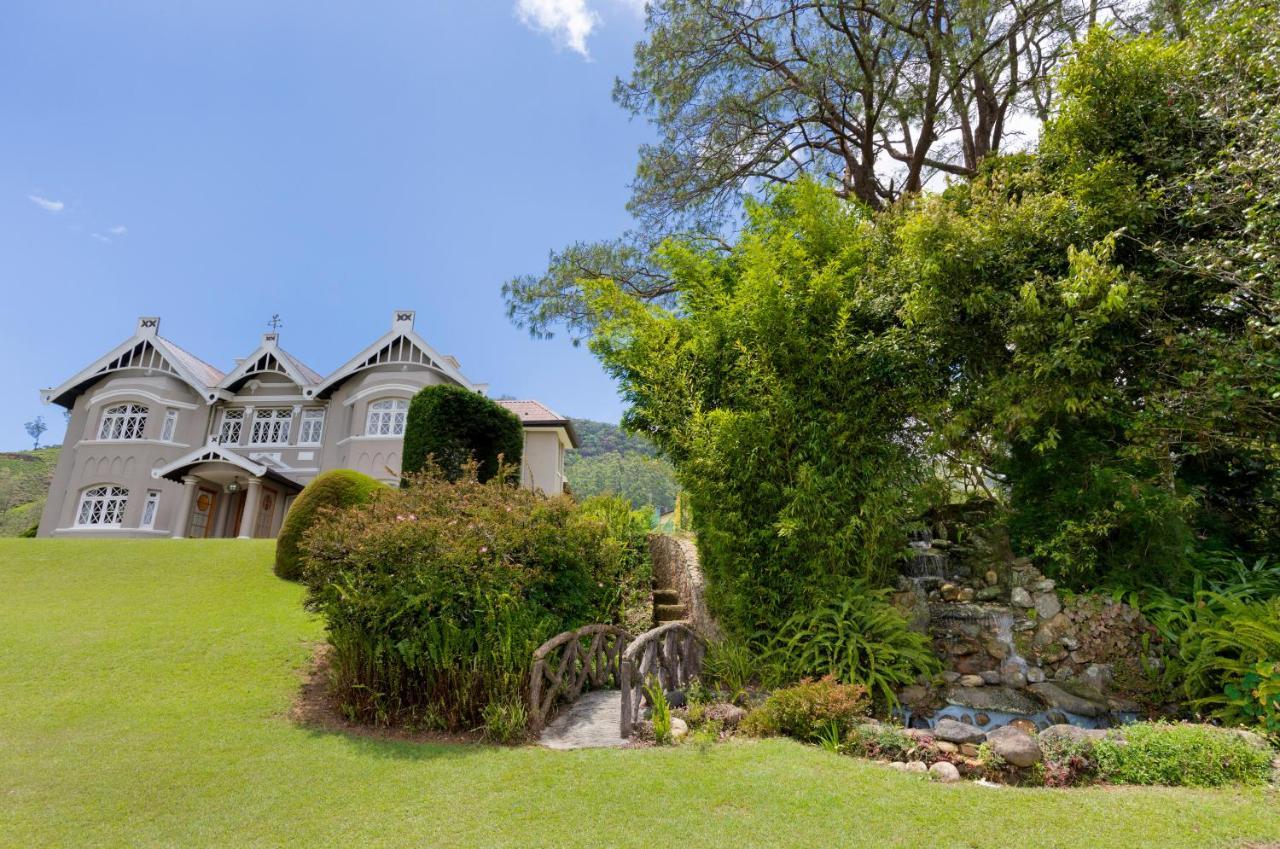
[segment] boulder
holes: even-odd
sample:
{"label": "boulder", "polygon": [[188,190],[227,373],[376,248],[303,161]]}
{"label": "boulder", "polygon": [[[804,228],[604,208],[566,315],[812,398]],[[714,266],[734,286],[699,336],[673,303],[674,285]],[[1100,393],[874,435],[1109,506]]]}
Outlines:
{"label": "boulder", "polygon": [[936,740],[934,745],[937,751],[944,754],[957,754],[959,751],[959,747],[957,744],[942,740]]}
{"label": "boulder", "polygon": [[902,768],[904,772],[917,774],[924,774],[928,772],[928,768],[922,761],[914,761],[910,762],[907,762],[903,768]]}
{"label": "boulder", "polygon": [[1010,594],[1010,602],[1015,606],[1025,608],[1029,608],[1034,606],[1034,601],[1029,593],[1025,588],[1019,587],[1015,587]]}
{"label": "boulder", "polygon": [[1032,720],[1025,718],[1015,718],[1008,723],[1008,726],[1019,729],[1029,734],[1034,735],[1038,732],[1038,726]]}
{"label": "boulder", "polygon": [[689,730],[686,721],[679,717],[672,717],[670,721],[671,723],[671,736],[673,741],[677,741],[687,736]]}
{"label": "boulder", "polygon": [[983,676],[976,674],[967,674],[961,676],[958,683],[964,687],[979,687],[984,686],[986,682]]}
{"label": "boulder", "polygon": [[960,781],[961,777],[959,771],[955,765],[946,761],[938,761],[929,767],[929,773],[934,779],[943,783],[954,783]]}
{"label": "boulder", "polygon": [[998,600],[1002,594],[1001,589],[997,586],[989,586],[978,590],[974,596],[975,600],[983,602],[989,602]]}
{"label": "boulder", "polygon": [[1108,731],[1103,729],[1089,729],[1069,724],[1062,723],[1052,725],[1039,732],[1038,739],[1042,742],[1048,742],[1060,740],[1064,740],[1076,743],[1090,743],[1103,739],[1107,736]]}
{"label": "boulder", "polygon": [[1027,667],[1026,674],[1026,679],[1029,684],[1041,683],[1046,680],[1046,676],[1043,670],[1038,667]]}
{"label": "boulder", "polygon": [[1048,620],[1058,615],[1061,611],[1061,602],[1055,592],[1047,592],[1036,596],[1034,605],[1038,615],[1041,620]]}
{"label": "boulder", "polygon": [[933,730],[933,736],[939,740],[958,744],[979,743],[985,740],[986,736],[984,732],[975,726],[949,718],[943,718],[935,726]]}
{"label": "boulder", "polygon": [[945,698],[949,703],[983,711],[993,711],[1020,714],[1034,714],[1040,710],[1040,705],[1021,691],[1003,687],[990,687],[970,688],[953,686],[946,691]]}
{"label": "boulder", "polygon": [[1028,689],[1045,702],[1048,706],[1065,712],[1082,716],[1095,717],[1102,716],[1108,712],[1108,706],[1104,703],[1096,702],[1070,693],[1051,681],[1029,685]]}
{"label": "boulder", "polygon": [[1022,768],[1030,767],[1041,760],[1042,756],[1040,749],[1034,738],[1024,730],[1011,725],[1007,725],[989,732],[987,736],[987,741],[993,753],[1011,765]]}
{"label": "boulder", "polygon": [[972,743],[967,743],[960,746],[960,751],[963,756],[970,758],[976,758],[980,757],[980,749],[978,744]]}
{"label": "boulder", "polygon": [[[984,684],[995,685],[1001,683],[1001,673],[996,670],[983,670],[979,675]],[[961,681],[963,685],[963,678]]]}

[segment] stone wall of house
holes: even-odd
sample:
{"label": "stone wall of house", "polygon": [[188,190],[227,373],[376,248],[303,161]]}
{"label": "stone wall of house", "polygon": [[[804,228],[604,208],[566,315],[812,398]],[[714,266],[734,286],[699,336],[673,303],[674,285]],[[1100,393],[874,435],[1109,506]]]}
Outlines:
{"label": "stone wall of house", "polygon": [[700,568],[696,543],[692,537],[654,533],[649,536],[649,544],[654,586],[658,588],[670,588],[677,592],[686,612],[686,616],[700,633],[712,639],[719,638],[721,633],[717,624],[708,611],[705,599],[705,579]]}

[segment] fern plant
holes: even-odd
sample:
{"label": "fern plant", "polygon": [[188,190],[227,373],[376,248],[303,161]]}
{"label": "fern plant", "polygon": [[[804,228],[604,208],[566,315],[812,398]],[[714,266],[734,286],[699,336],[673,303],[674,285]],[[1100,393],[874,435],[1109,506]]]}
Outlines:
{"label": "fern plant", "polygon": [[664,690],[659,681],[654,677],[650,677],[644,688],[645,695],[651,709],[650,718],[653,726],[656,742],[660,745],[673,743],[671,709]]}
{"label": "fern plant", "polygon": [[832,676],[840,682],[860,685],[885,704],[896,705],[896,688],[913,683],[919,675],[936,675],[942,668],[925,635],[910,630],[907,619],[889,603],[887,589],[874,589],[862,582],[853,582],[842,592],[824,602],[792,615],[775,634],[757,633],[757,640],[765,646],[764,657],[777,676],[787,682],[809,677]]}

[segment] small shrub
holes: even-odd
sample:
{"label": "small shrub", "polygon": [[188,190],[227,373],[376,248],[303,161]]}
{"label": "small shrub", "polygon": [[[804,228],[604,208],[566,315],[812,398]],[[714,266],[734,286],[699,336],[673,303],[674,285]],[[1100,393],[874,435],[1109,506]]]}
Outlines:
{"label": "small shrub", "polygon": [[920,739],[906,733],[902,727],[890,725],[864,724],[856,727],[847,735],[842,751],[847,754],[877,760],[904,761],[924,761],[936,758],[937,751],[932,744],[932,738]]}
{"label": "small shrub", "polygon": [[765,660],[783,681],[793,681],[804,677],[828,676],[847,684],[857,684],[887,704],[896,704],[895,689],[914,682],[920,675],[934,675],[942,668],[925,635],[910,630],[908,620],[888,602],[889,591],[858,582],[848,586],[844,592],[822,604],[793,615],[772,638],[767,638]]}
{"label": "small shrub", "polygon": [[1096,779],[1098,768],[1093,753],[1093,743],[1085,741],[1077,741],[1064,738],[1042,738],[1038,741],[1042,752],[1042,762],[1034,767],[1039,776],[1039,783],[1049,787],[1074,787],[1091,783]]}
{"label": "small shrub", "polygon": [[293,581],[301,580],[304,569],[302,559],[301,544],[305,534],[315,525],[325,510],[342,509],[366,503],[378,492],[387,488],[373,478],[353,470],[338,469],[322,473],[308,483],[294,501],[285,517],[277,539],[274,572],[280,578]]}
{"label": "small shrub", "polygon": [[706,685],[726,694],[728,700],[737,703],[744,698],[750,685],[757,680],[757,660],[748,643],[729,637],[709,644],[703,661],[702,678]]}
{"label": "small shrub", "polygon": [[478,465],[477,476],[482,483],[497,474],[502,463],[518,471],[522,457],[524,433],[520,419],[511,411],[475,392],[451,385],[434,385],[420,390],[411,400],[405,427],[402,468],[406,478],[426,470],[430,463],[438,467],[448,480],[456,480],[464,475],[467,464],[473,461]]}
{"label": "small shrub", "polygon": [[783,735],[808,742],[813,741],[821,734],[829,734],[834,727],[842,738],[864,718],[869,707],[866,689],[862,685],[841,683],[831,675],[818,680],[807,679],[794,686],[777,690],[743,720],[741,728],[747,733],[756,736],[770,736]]}
{"label": "small shrub", "polygon": [[666,745],[673,742],[671,709],[664,690],[656,678],[652,678],[644,686],[644,692],[650,707],[650,720],[652,724],[655,741],[660,745]]}
{"label": "small shrub", "polygon": [[584,519],[598,521],[604,529],[610,545],[616,548],[617,573],[599,576],[610,599],[605,603],[615,611],[611,619],[634,633],[641,633],[652,627],[651,583],[651,562],[648,550],[648,537],[652,520],[649,512],[632,509],[630,502],[620,496],[610,495],[598,495],[581,502],[580,512]]}
{"label": "small shrub", "polygon": [[1226,703],[1223,713],[1241,717],[1248,724],[1255,725],[1271,736],[1280,738],[1280,662],[1259,662],[1245,672],[1238,682],[1228,684],[1225,688]]}
{"label": "small shrub", "polygon": [[492,701],[485,705],[482,712],[484,739],[497,743],[508,744],[524,741],[528,732],[528,713],[522,700],[507,700],[505,701]]}
{"label": "small shrub", "polygon": [[1208,787],[1236,784],[1265,784],[1270,778],[1272,754],[1268,749],[1258,747],[1234,732],[1201,725],[1181,725],[1162,723],[1138,723],[1125,727],[1122,740],[1110,738],[1098,741],[1093,748],[1099,778],[1104,781],[1127,784]]}

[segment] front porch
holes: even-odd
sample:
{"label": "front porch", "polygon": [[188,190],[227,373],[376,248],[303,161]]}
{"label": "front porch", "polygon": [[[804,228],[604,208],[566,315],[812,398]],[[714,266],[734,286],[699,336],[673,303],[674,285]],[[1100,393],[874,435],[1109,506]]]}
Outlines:
{"label": "front porch", "polygon": [[209,445],[152,473],[155,478],[182,483],[182,492],[171,536],[177,538],[274,538],[278,533],[285,514],[293,498],[302,488],[301,484],[266,466],[251,461],[223,446]]}

